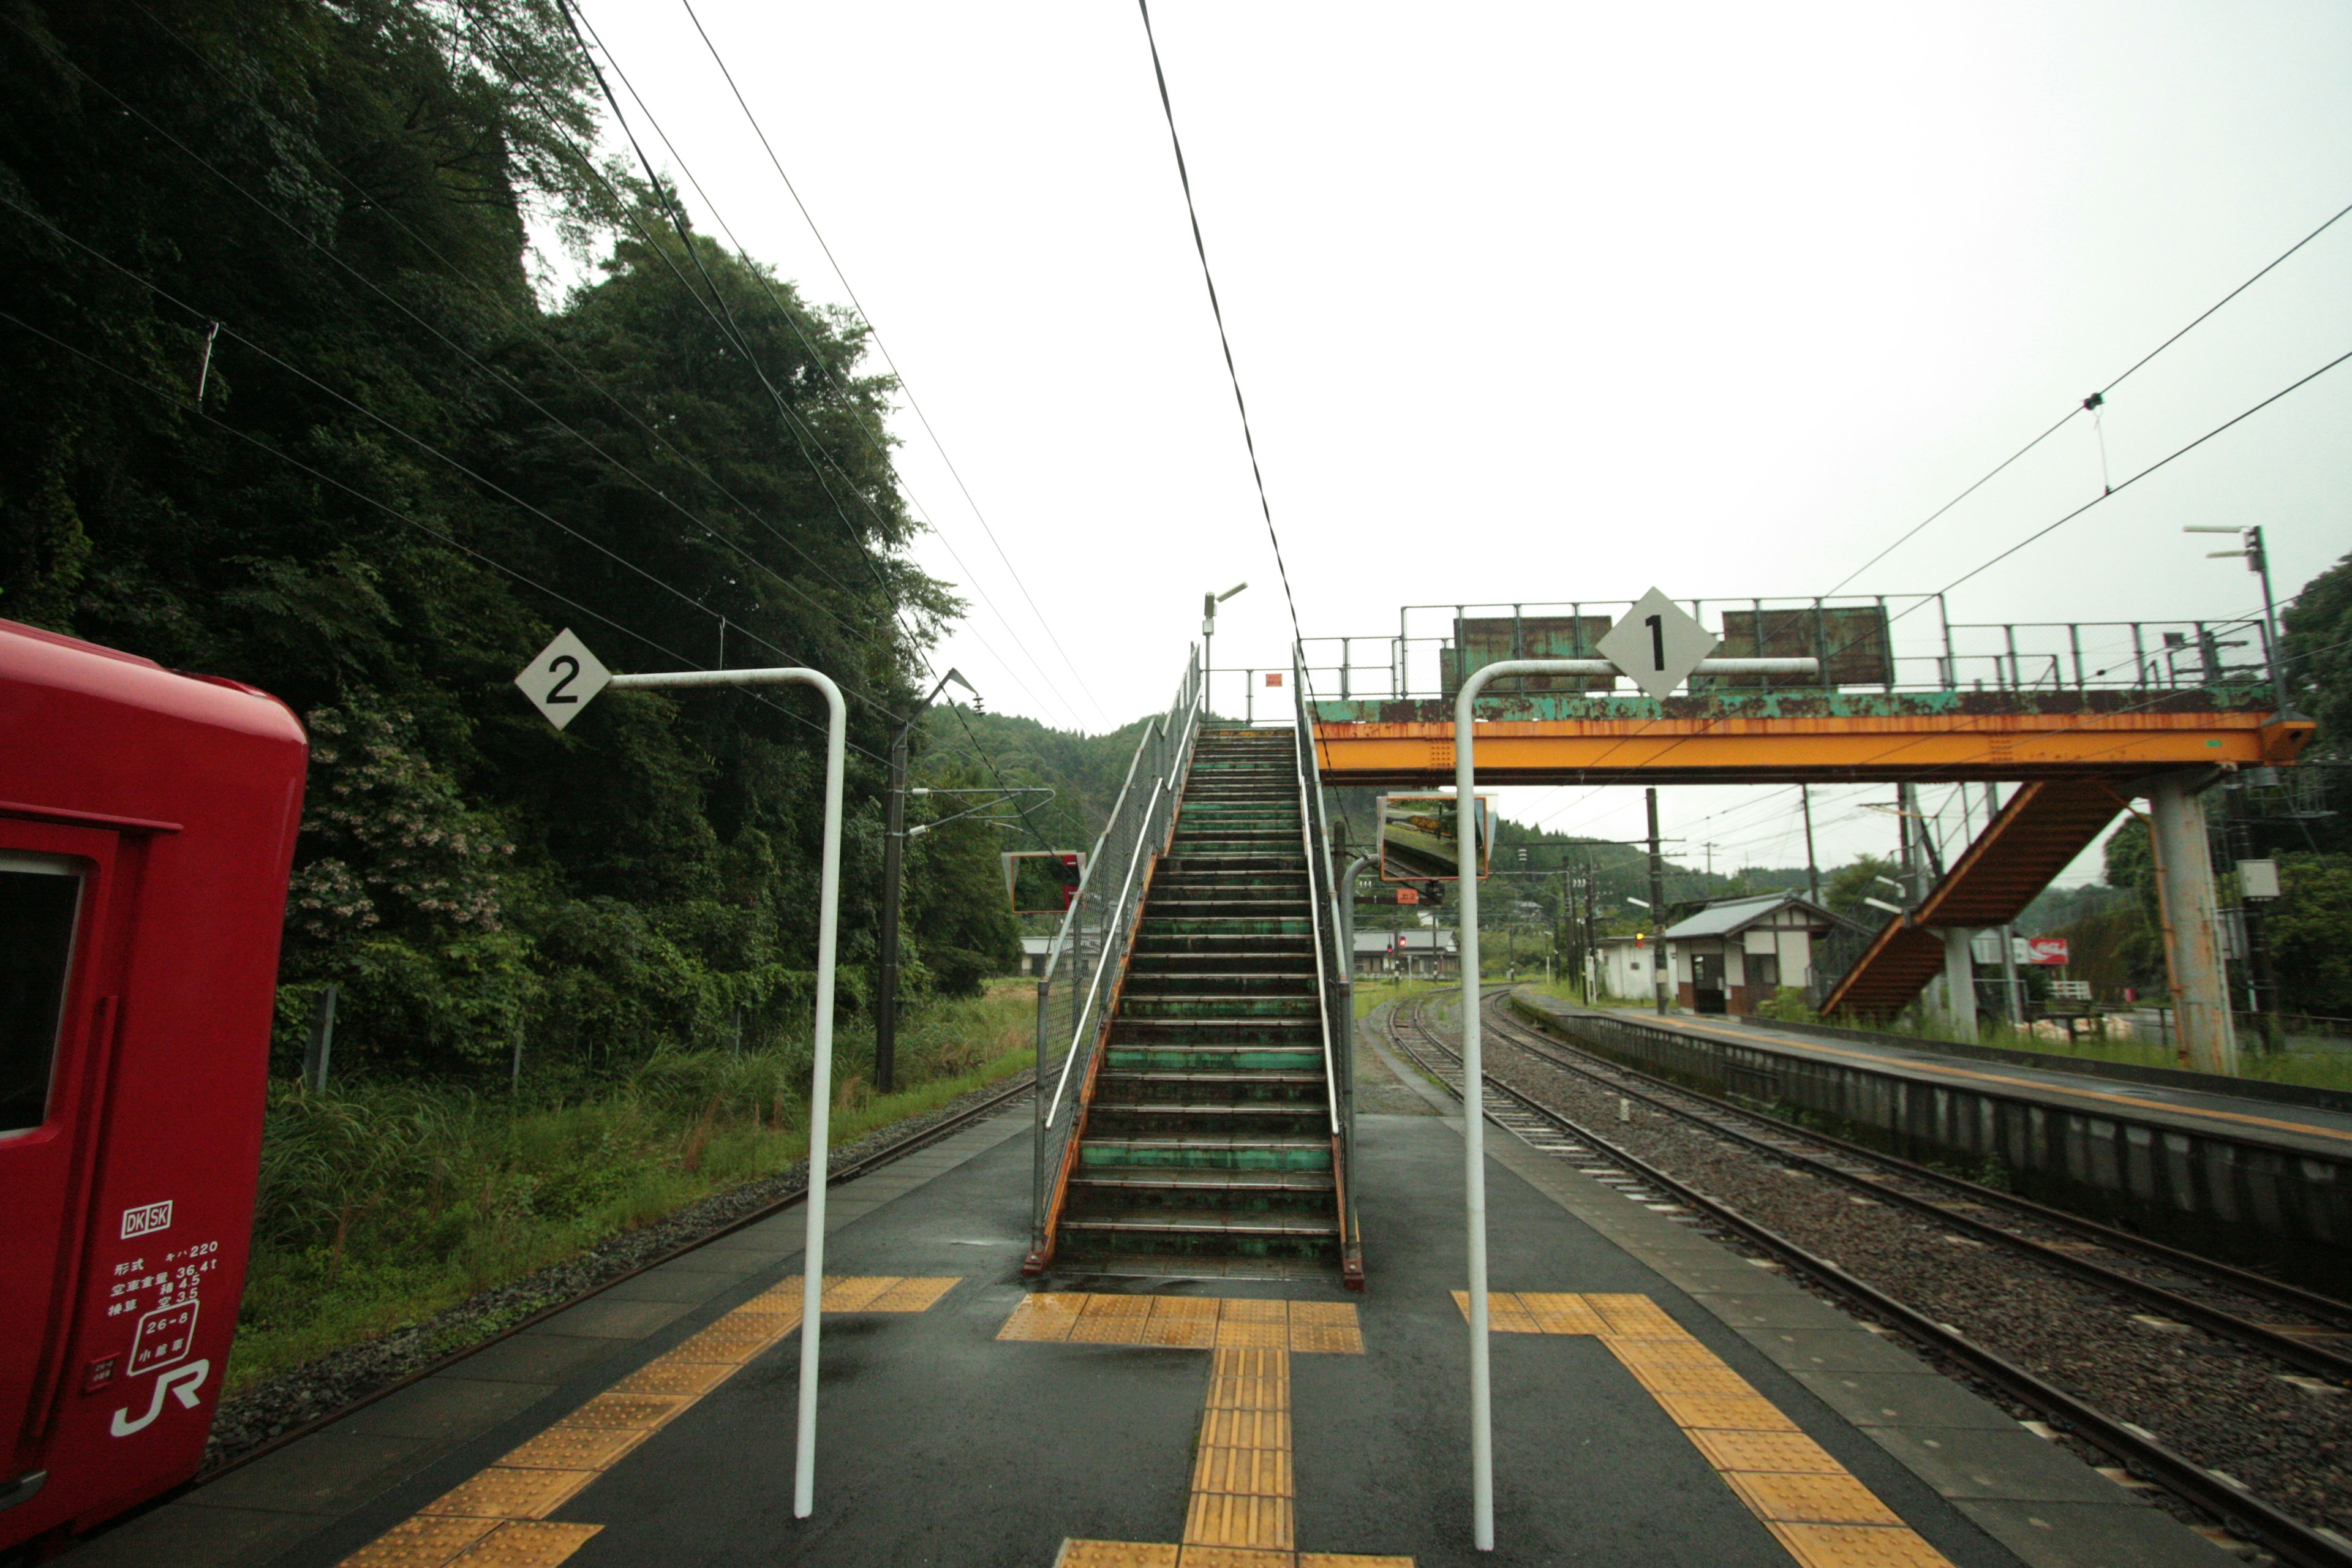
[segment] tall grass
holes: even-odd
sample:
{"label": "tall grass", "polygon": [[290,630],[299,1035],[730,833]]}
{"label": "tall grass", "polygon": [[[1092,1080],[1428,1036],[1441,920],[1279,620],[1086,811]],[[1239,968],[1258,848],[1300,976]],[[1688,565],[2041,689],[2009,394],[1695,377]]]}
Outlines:
{"label": "tall grass", "polygon": [[[274,1087],[266,1128],[253,1259],[228,1377],[232,1392],[288,1367],[427,1318],[456,1302],[570,1257],[604,1238],[660,1219],[700,1197],[785,1169],[807,1154],[810,1044],[804,1036],[759,1052],[662,1052],[615,1079],[527,1079],[520,1092],[359,1081],[315,1093],[295,1083]],[[1034,1059],[1034,984],[1002,982],[977,1001],[934,1003],[901,1020],[898,1091],[878,1096],[856,1064],[871,1059],[870,1039],[845,1039],[828,1131],[836,1147],[1028,1066]]]}

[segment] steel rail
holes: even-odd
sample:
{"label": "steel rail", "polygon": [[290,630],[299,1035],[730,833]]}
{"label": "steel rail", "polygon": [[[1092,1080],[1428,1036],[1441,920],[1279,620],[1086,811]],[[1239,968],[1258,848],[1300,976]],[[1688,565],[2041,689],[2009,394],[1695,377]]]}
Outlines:
{"label": "steel rail", "polygon": [[[1775,1254],[1820,1283],[1860,1303],[1912,1338],[1948,1357],[2061,1426],[2218,1518],[2234,1532],[2298,1568],[2352,1568],[2352,1549],[2199,1465],[2130,1424],[2106,1415],[2086,1402],[1857,1278],[1834,1262],[1821,1258],[1728,1204],[1687,1184],[1489,1074],[1483,1075],[1492,1088],[1533,1116],[1578,1139],[1692,1208]],[[1391,1011],[1390,1038],[1409,1057],[1460,1098],[1460,1089],[1396,1031],[1393,1021],[1411,1005],[1410,1024],[1434,1050],[1453,1054],[1420,1017],[1429,997],[1406,997]]]}
{"label": "steel rail", "polygon": [[[799,1186],[764,1205],[660,1253],[616,1275],[548,1305],[485,1339],[448,1353],[280,1434],[162,1494],[139,1510],[118,1517],[109,1528],[151,1508],[215,1481],[391,1394],[447,1369],[613,1288],[803,1203],[809,1193],[805,1177]],[[854,1180],[995,1113],[1035,1088],[1033,1079],[1017,1075],[1005,1090],[831,1170],[827,1178],[829,1185]]]}
{"label": "steel rail", "polygon": [[[1517,1021],[1490,1016],[1487,1025],[1549,1064],[1603,1085],[1612,1092],[1631,1095],[1717,1134],[1926,1215],[1971,1236],[2020,1252],[2040,1263],[2164,1310],[2276,1359],[2342,1381],[2352,1381],[2352,1357],[2310,1343],[2164,1287],[2015,1233],[1921,1195],[1887,1184],[1887,1178],[1848,1171],[1822,1159],[1704,1117],[1655,1092],[1614,1080],[1605,1073],[1559,1056],[1547,1047],[1584,1047],[1546,1037]],[[1724,1115],[1763,1123],[1784,1138],[1826,1144],[1849,1156],[1884,1164],[1908,1180],[1963,1186],[1973,1201],[2006,1199],[2007,1194],[1834,1138],[1787,1127],[1732,1103],[1602,1058],[1604,1068],[1700,1102]]]}

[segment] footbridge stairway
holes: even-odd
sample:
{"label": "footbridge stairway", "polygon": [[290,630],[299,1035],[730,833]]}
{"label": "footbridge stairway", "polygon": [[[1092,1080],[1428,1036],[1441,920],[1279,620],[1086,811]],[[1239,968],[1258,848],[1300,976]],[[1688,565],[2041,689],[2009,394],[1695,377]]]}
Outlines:
{"label": "footbridge stairway", "polygon": [[1073,1147],[1049,1229],[1055,1268],[1129,1275],[1339,1273],[1348,1260],[1331,1065],[1326,1044],[1323,984],[1296,735],[1290,730],[1202,730],[1185,771],[1166,850],[1150,868],[1100,1046],[1080,1099]]}
{"label": "footbridge stairway", "polygon": [[2092,844],[2126,804],[2115,786],[2101,778],[2041,780],[2024,784],[1915,908],[1893,918],[1823,998],[1822,1014],[1882,1018],[1899,1011],[1945,968],[1944,930],[1978,930],[2009,924],[2079,854]]}

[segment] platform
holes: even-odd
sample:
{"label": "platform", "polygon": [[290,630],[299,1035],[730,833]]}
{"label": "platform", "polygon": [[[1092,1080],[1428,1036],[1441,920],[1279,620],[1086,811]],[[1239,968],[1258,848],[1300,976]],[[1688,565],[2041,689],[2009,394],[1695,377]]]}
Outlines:
{"label": "platform", "polygon": [[[2337,1161],[2352,1157],[2352,1113],[2162,1085],[2102,1079],[2063,1070],[1961,1059],[1925,1043],[1918,1047],[1821,1037],[1744,1020],[1673,1013],[1663,1016],[1626,1008],[1611,1010],[1627,1021],[1770,1050],[1776,1054],[1837,1066],[1857,1065],[1914,1081],[2012,1095],[2126,1121]],[[1539,1006],[1549,1000],[1522,993]]]}
{"label": "platform", "polygon": [[1470,1550],[1459,1130],[1430,1090],[1369,1055],[1360,1139],[1368,1290],[1313,1281],[1021,1279],[1033,1157],[1021,1110],[839,1189],[835,1202],[816,1517],[790,1517],[800,1215],[789,1213],[665,1265],[99,1538],[69,1556],[74,1568],[494,1564],[1003,1564],[1010,1568],[1339,1568],[1340,1563],[1920,1564],[2221,1568],[2215,1547],[1793,1284],[1699,1236],[1685,1217],[1583,1174],[1572,1154],[1489,1137],[1496,1362],[1496,1552]]}

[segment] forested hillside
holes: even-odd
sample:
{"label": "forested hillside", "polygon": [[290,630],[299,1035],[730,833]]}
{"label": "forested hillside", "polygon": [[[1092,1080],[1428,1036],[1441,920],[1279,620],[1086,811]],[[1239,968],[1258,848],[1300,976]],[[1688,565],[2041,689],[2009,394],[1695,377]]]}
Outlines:
{"label": "forested hillside", "polygon": [[[807,693],[610,694],[559,735],[509,686],[524,658],[569,625],[616,669],[806,662],[834,673],[853,697],[843,940],[845,996],[860,1003],[873,948],[882,770],[894,713],[910,710],[923,650],[960,604],[905,559],[912,525],[884,454],[887,382],[864,372],[861,326],[693,229],[666,192],[593,153],[597,85],[554,0],[194,0],[0,7],[0,614],[279,695],[311,729],[314,763],[288,928],[279,1037],[290,1051],[323,984],[340,984],[339,1063],[458,1076],[510,1059],[583,1064],[721,1039],[741,1014],[754,1039],[805,1014],[814,937],[823,711]],[[1015,957],[1010,919],[971,889],[993,885],[995,832],[960,826],[916,839],[909,867],[911,983],[966,988]],[[593,281],[555,297],[532,234],[575,247]]]}

